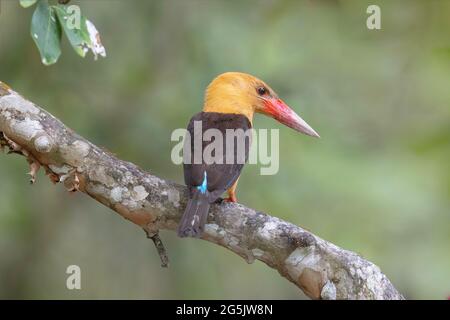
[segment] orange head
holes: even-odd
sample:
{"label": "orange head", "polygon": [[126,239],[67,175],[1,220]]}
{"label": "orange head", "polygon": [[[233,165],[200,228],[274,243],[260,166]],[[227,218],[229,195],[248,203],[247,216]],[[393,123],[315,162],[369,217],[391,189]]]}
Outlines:
{"label": "orange head", "polygon": [[208,112],[233,113],[245,115],[252,123],[253,115],[255,112],[264,114],[273,118],[285,125],[292,128],[297,131],[315,137],[320,137],[317,133],[299,116],[281,100],[275,92],[265,83],[261,80],[248,74],[236,72],[228,72],[220,75],[211,82],[206,90],[204,106],[203,111]]}

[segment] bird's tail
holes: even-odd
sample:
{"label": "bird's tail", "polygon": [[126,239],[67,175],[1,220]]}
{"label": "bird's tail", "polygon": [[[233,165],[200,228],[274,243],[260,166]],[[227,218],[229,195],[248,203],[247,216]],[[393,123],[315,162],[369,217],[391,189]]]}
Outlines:
{"label": "bird's tail", "polygon": [[204,193],[198,190],[194,190],[194,194],[188,201],[187,206],[179,224],[178,231],[178,237],[200,237],[204,230],[204,226],[206,223],[208,215],[210,205],[209,200],[209,192],[207,191]]}

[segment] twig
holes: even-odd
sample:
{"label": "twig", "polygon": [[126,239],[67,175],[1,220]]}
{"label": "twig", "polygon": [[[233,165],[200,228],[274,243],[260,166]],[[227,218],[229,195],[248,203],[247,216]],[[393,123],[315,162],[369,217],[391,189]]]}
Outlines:
{"label": "twig", "polygon": [[152,234],[146,230],[144,229],[146,233],[148,238],[152,240],[156,248],[161,261],[161,267],[166,268],[169,266],[169,259],[166,250],[160,237],[158,232]]}

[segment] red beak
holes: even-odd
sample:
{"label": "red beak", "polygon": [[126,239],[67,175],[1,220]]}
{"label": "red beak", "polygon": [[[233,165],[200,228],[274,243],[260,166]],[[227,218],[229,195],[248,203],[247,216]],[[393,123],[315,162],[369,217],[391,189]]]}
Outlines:
{"label": "red beak", "polygon": [[320,137],[318,133],[313,129],[298,115],[280,99],[274,98],[269,99],[265,100],[265,108],[263,112],[267,115],[275,119],[281,123],[297,131],[310,136],[315,137]]}

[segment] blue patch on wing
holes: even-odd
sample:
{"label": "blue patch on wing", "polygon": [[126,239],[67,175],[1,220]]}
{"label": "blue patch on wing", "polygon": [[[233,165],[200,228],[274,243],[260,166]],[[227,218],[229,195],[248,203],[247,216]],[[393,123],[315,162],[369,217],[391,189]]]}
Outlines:
{"label": "blue patch on wing", "polygon": [[204,172],[204,178],[202,184],[199,186],[197,186],[197,189],[201,191],[200,192],[204,194],[205,192],[206,194],[207,188],[207,174],[205,170]]}

